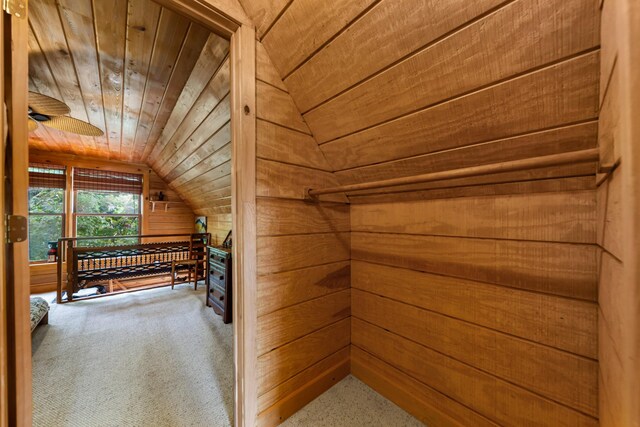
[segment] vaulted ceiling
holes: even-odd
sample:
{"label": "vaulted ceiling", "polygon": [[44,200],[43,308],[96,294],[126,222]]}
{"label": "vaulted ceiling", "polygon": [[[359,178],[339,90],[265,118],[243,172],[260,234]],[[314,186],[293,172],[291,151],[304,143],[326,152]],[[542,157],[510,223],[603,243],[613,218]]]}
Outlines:
{"label": "vaulted ceiling", "polygon": [[176,117],[171,122],[171,115],[183,99],[189,98],[190,86],[199,87],[197,94],[208,81],[201,82],[193,71],[201,56],[213,57],[214,69],[204,73],[214,72],[228,53],[228,41],[191,22],[186,18],[149,0],[34,0],[29,3],[29,89],[61,100],[71,108],[71,116],[91,123],[104,131],[103,137],[86,137],[58,131],[41,126],[30,134],[30,147],[108,159],[143,162],[157,142],[170,139],[173,135],[163,135],[167,123],[177,125],[181,119]]}
{"label": "vaulted ceiling", "polygon": [[[599,37],[598,0],[449,0],[338,0],[329,2],[316,0],[239,0],[254,21],[260,40],[334,172],[343,185],[596,147],[597,136]],[[510,181],[594,175],[594,164],[587,164],[511,173]]]}

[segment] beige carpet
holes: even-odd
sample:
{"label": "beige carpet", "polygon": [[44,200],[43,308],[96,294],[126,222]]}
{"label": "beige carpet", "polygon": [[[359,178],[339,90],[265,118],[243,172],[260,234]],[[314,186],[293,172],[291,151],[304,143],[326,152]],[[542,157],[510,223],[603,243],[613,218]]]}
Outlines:
{"label": "beige carpet", "polygon": [[281,427],[300,427],[304,426],[323,427],[415,427],[424,426],[421,422],[382,396],[353,376],[348,376],[295,414],[284,422]]}
{"label": "beige carpet", "polygon": [[137,426],[231,426],[233,417],[233,394],[232,325],[225,325],[204,303],[204,285],[196,291],[189,285],[180,285],[174,290],[164,288],[60,305],[53,304],[49,316],[49,325],[37,327],[33,337],[33,374],[34,426],[78,427]]}

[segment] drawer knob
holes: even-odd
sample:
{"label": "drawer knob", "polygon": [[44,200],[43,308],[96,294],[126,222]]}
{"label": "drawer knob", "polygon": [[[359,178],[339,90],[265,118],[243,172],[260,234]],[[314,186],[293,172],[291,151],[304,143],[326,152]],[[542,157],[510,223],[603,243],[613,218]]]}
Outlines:
{"label": "drawer knob", "polygon": [[221,301],[225,300],[224,299],[224,296],[220,296],[219,299]]}
{"label": "drawer knob", "polygon": [[219,278],[219,280],[222,280],[220,281],[224,280],[224,275],[220,275]]}

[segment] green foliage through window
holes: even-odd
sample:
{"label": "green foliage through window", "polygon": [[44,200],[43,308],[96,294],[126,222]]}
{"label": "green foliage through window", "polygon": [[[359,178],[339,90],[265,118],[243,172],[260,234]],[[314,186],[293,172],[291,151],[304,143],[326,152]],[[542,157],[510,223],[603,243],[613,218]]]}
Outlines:
{"label": "green foliage through window", "polygon": [[45,261],[47,258],[48,246],[48,242],[56,241],[63,236],[64,190],[59,188],[29,188],[29,257],[30,261]]}
{"label": "green foliage through window", "polygon": [[[136,235],[140,234],[140,196],[136,194],[116,192],[77,190],[76,195],[76,237],[99,237]],[[78,241],[78,246],[105,246],[133,244],[137,243],[137,239],[129,239],[115,238],[113,239],[102,239]]]}
{"label": "green foliage through window", "polygon": [[76,213],[81,214],[113,214],[117,215],[126,214],[132,214],[137,215],[140,211],[139,202],[140,204],[140,196],[136,194],[113,192],[100,192],[94,191],[78,190],[76,193]]}

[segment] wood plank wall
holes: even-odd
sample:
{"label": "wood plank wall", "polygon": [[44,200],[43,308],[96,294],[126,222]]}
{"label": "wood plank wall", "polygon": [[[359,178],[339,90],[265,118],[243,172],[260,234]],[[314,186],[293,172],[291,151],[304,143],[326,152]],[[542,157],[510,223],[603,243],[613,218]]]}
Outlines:
{"label": "wood plank wall", "polygon": [[594,190],[455,198],[352,205],[352,373],[427,423],[437,425],[457,422],[467,425],[597,425],[597,356],[596,195]]}
{"label": "wood plank wall", "polygon": [[601,249],[599,269],[599,298],[600,420],[603,427],[640,426],[640,406],[637,401],[640,390],[640,304],[638,255],[640,236],[640,220],[638,208],[640,154],[637,149],[640,138],[640,125],[637,118],[640,113],[640,57],[637,52],[637,41],[640,36],[640,6],[634,1],[603,0],[602,5],[602,51],[601,56],[599,141],[602,165],[609,167],[620,161],[620,166],[604,179],[598,189],[598,244]]}
{"label": "wood plank wall", "polygon": [[[166,206],[157,203],[155,211],[151,210],[150,202],[147,200],[147,217],[145,234],[189,234],[194,232],[195,222],[195,215],[191,208],[182,200],[178,194],[174,191],[154,172],[150,170],[149,177],[149,197],[153,198],[161,191],[165,196],[165,200],[169,202]],[[148,241],[160,241],[183,240],[178,237],[174,238],[159,238],[151,239]]]}
{"label": "wood plank wall", "polygon": [[148,161],[153,169],[189,206],[197,216],[207,216],[208,231],[212,233],[212,243],[221,244],[231,227],[231,167],[230,82],[229,42],[211,33],[209,38],[176,102],[176,106],[169,117],[166,125],[148,153]]}
{"label": "wood plank wall", "polygon": [[350,238],[349,208],[344,195],[340,195],[327,202],[312,205],[304,201],[303,187],[338,184],[301,115],[283,85],[262,45],[257,43],[257,197],[258,329],[257,333],[258,365],[259,425],[276,425],[323,392],[349,373],[350,313]]}
{"label": "wood plank wall", "polygon": [[[259,35],[276,68],[336,175],[345,184],[357,183],[577,150],[594,143],[597,130],[597,105],[599,18],[597,0],[484,0],[478,1],[370,0],[323,2],[296,0],[284,2],[240,0],[257,25]],[[593,165],[569,168],[557,167],[530,173],[513,173],[505,178],[515,181],[561,177],[575,177],[593,174]],[[497,181],[505,176],[485,177]]]}
{"label": "wood plank wall", "polygon": [[[351,203],[352,286],[351,361],[353,374],[431,425],[598,425],[597,272],[595,164],[580,164],[347,194]],[[336,178],[344,185],[593,148],[598,138],[599,0],[485,0],[479,1],[365,0],[336,2],[239,0],[256,24],[257,32],[279,75],[312,133]]]}

